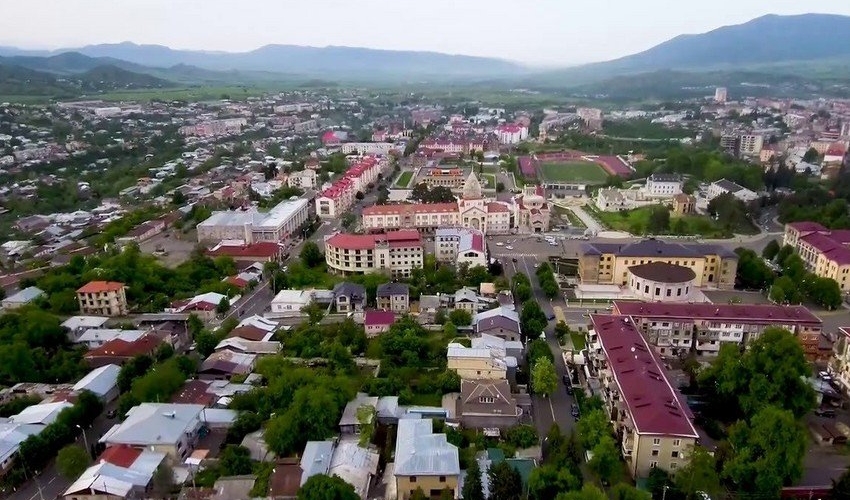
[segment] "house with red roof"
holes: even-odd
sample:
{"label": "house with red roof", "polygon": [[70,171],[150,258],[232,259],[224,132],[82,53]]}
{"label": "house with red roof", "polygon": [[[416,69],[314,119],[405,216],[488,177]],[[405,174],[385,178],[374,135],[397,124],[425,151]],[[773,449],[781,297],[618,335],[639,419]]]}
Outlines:
{"label": "house with red roof", "polygon": [[374,337],[389,330],[390,326],[395,322],[395,313],[391,311],[386,311],[368,310],[365,312],[364,323],[365,330],[368,337]]}
{"label": "house with red roof", "polygon": [[128,312],[128,307],[124,284],[119,282],[101,281],[91,281],[76,291],[81,313],[89,315],[104,316],[114,317],[115,316],[125,316]]}
{"label": "house with red roof", "polygon": [[131,359],[136,356],[145,355],[153,356],[159,347],[165,341],[154,333],[148,333],[132,341],[127,341],[119,338],[109,341],[98,347],[89,351],[84,355],[84,359],[89,366],[93,368],[98,368],[109,364],[122,365]]}
{"label": "house with red roof", "polygon": [[96,463],[84,471],[82,475],[64,491],[62,498],[72,499],[83,498],[91,499],[104,498],[142,498],[148,496],[151,482],[156,471],[166,458],[167,454],[152,450],[144,450],[125,445],[108,446],[98,458]]}
{"label": "house with red roof", "polygon": [[689,448],[695,445],[699,436],[693,424],[693,416],[683,397],[671,383],[662,362],[632,321],[627,316],[603,315],[591,315],[591,327],[589,331],[588,368],[593,376],[603,385],[598,393],[604,401],[606,414],[612,415],[615,433],[621,437],[620,450],[633,478],[646,478],[655,467],[671,473],[686,465]]}
{"label": "house with red roof", "polygon": [[396,276],[409,276],[413,269],[422,267],[425,253],[423,240],[419,232],[414,230],[402,230],[379,234],[358,234],[338,233],[325,240],[325,256],[328,267],[332,272],[343,275],[372,273],[384,271]]}
{"label": "house with red roof", "polygon": [[783,243],[792,247],[801,258],[809,271],[820,277],[833,279],[837,282],[841,291],[846,293],[850,291],[850,230],[831,230],[815,222],[795,222],[786,224]]}

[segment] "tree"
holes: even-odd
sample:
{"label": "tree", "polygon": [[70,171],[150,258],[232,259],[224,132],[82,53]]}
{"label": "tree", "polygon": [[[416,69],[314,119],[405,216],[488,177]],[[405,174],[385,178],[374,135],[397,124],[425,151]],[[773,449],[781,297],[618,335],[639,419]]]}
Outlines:
{"label": "tree", "polygon": [[534,392],[546,396],[554,392],[557,388],[558,379],[552,361],[544,357],[540,357],[535,363],[532,369],[531,378],[532,387]]}
{"label": "tree", "polygon": [[64,447],[58,452],[56,464],[60,474],[67,479],[74,480],[80,476],[87,468],[91,460],[88,452],[82,447],[76,444],[72,444]]}
{"label": "tree", "polygon": [[720,400],[731,405],[730,410],[749,418],[765,406],[773,405],[790,411],[800,418],[813,408],[815,403],[813,390],[806,380],[810,373],[809,365],[805,358],[802,346],[796,337],[786,330],[769,326],[742,354],[736,345],[723,346],[711,366],[699,375],[701,386],[711,388]]}
{"label": "tree", "polygon": [[528,425],[519,425],[508,429],[506,436],[507,443],[517,448],[528,448],[539,444],[537,433],[535,427]]}
{"label": "tree", "polygon": [[697,492],[705,492],[712,498],[718,498],[722,490],[715,457],[704,448],[699,446],[694,446],[687,451],[686,456],[688,460],[686,465],[678,470],[674,477],[674,482],[677,489],[685,495],[686,500],[703,500]]}
{"label": "tree", "polygon": [[823,277],[819,277],[813,274],[809,273],[804,280],[804,284],[807,296],[816,304],[828,310],[833,310],[839,307],[842,302],[842,294],[839,285],[834,279]]}
{"label": "tree", "polygon": [[780,246],[777,240],[771,240],[765,247],[762,252],[762,256],[766,259],[771,261],[776,258],[780,251]]}
{"label": "tree", "polygon": [[670,223],[670,216],[669,209],[665,206],[652,206],[647,223],[647,233],[652,234],[660,234],[665,232],[669,229]]}
{"label": "tree", "polygon": [[572,491],[564,493],[560,493],[556,498],[556,500],[608,500],[608,498],[604,492],[596,486],[591,484],[585,484],[580,491]]}
{"label": "tree", "polygon": [[815,161],[818,159],[819,155],[818,151],[814,148],[812,147],[807,150],[804,155],[802,159],[803,162],[810,163]]}
{"label": "tree", "polygon": [[559,467],[554,464],[545,464],[532,470],[528,482],[528,496],[530,500],[549,500],[555,498],[559,492],[575,490],[579,489],[582,483],[581,478],[567,467]]}
{"label": "tree", "polygon": [[767,265],[754,251],[743,248],[737,248],[735,251],[739,259],[736,276],[736,284],[740,287],[746,289],[763,289],[769,287],[773,282],[775,278],[774,272]]}
{"label": "tree", "polygon": [[154,472],[151,482],[151,492],[155,498],[168,498],[174,489],[175,487],[174,473],[170,465],[165,460]]}
{"label": "tree", "polygon": [[296,498],[299,500],[359,500],[360,496],[354,490],[354,486],[347,483],[338,476],[330,476],[323,474],[317,474],[310,477],[298,491]]}
{"label": "tree", "polygon": [[231,476],[249,474],[252,472],[252,463],[250,454],[250,450],[242,446],[232,445],[227,445],[222,452],[219,458],[219,465],[221,466],[223,475]]}
{"label": "tree", "polygon": [[472,460],[467,469],[466,479],[462,487],[461,496],[463,500],[484,500],[482,483],[481,478],[481,472],[477,460]]}
{"label": "tree", "polygon": [[472,322],[472,316],[470,312],[464,309],[455,309],[450,312],[449,316],[449,320],[455,325],[462,326],[469,326]]}
{"label": "tree", "polygon": [[519,500],[522,496],[522,480],[520,474],[507,461],[502,461],[497,464],[491,465],[488,472],[490,493],[489,500]]}
{"label": "tree", "polygon": [[646,491],[637,489],[637,488],[631,485],[623,483],[618,483],[610,490],[609,495],[611,500],[652,500],[652,497],[650,493]]}
{"label": "tree", "polygon": [[325,260],[323,255],[317,244],[312,241],[306,241],[300,253],[300,258],[307,267],[312,268],[319,266]]}
{"label": "tree", "polygon": [[793,255],[795,250],[792,246],[788,245],[783,245],[780,249],[776,256],[775,260],[780,266],[784,266],[786,260],[789,256]]}
{"label": "tree", "polygon": [[796,282],[790,276],[781,276],[773,282],[770,288],[769,296],[770,300],[776,303],[785,305],[790,304],[799,304],[802,300],[802,295]]}
{"label": "tree", "polygon": [[205,329],[195,336],[195,348],[197,353],[204,358],[205,358],[214,352],[216,347],[220,341],[220,339],[209,331]]}
{"label": "tree", "polygon": [[496,189],[497,193],[501,193],[505,191],[505,187],[504,183],[500,182],[497,182],[496,187]]}
{"label": "tree", "polygon": [[538,359],[542,357],[548,358],[550,361],[554,361],[554,357],[548,343],[545,340],[537,338],[527,343],[526,353],[528,365],[533,367]]}
{"label": "tree", "polygon": [[452,321],[449,321],[444,323],[443,331],[445,336],[454,338],[453,337],[457,336],[457,328]]}
{"label": "tree", "polygon": [[589,411],[585,411],[581,418],[578,422],[576,427],[580,442],[584,448],[590,450],[600,442],[602,438],[611,435],[611,423],[603,410],[595,409]]}
{"label": "tree", "polygon": [[358,200],[363,200],[365,197],[364,193],[360,191],[359,191],[355,194],[355,198]]}
{"label": "tree", "polygon": [[806,431],[790,411],[771,406],[765,406],[747,421],[739,422],[731,428],[729,439],[732,451],[730,457],[723,465],[723,475],[734,483],[739,491],[762,496],[778,497],[782,487],[799,479],[803,471],[803,460],[808,442]]}
{"label": "tree", "polygon": [[181,190],[177,189],[174,193],[172,197],[172,204],[176,206],[181,206],[186,203],[187,199],[185,194]]}
{"label": "tree", "polygon": [[612,436],[608,435],[602,437],[596,445],[591,449],[592,457],[588,462],[588,467],[605,483],[610,484],[617,480],[621,469],[619,460],[620,454]]}
{"label": "tree", "polygon": [[230,308],[230,302],[228,298],[223,296],[219,303],[216,307],[216,312],[219,314],[225,314]]}
{"label": "tree", "polygon": [[540,306],[535,300],[529,299],[523,303],[520,315],[521,330],[526,337],[534,338],[543,333],[548,323],[548,319]]}

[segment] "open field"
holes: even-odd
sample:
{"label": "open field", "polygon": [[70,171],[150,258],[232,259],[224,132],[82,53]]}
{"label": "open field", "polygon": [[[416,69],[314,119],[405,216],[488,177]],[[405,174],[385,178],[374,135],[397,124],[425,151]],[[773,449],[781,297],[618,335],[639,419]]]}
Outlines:
{"label": "open field", "polygon": [[407,188],[413,176],[413,171],[403,171],[399,176],[395,184],[396,187],[401,188]]}
{"label": "open field", "polygon": [[608,179],[609,175],[600,165],[592,162],[577,160],[572,161],[558,162],[542,162],[541,167],[543,178],[547,181],[553,181],[595,183],[603,183]]}

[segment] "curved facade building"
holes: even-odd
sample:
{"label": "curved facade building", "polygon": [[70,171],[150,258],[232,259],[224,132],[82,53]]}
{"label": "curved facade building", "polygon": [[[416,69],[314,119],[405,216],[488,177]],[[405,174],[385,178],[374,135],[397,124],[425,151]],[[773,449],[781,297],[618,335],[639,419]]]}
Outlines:
{"label": "curved facade building", "polygon": [[422,267],[425,252],[422,239],[418,231],[412,230],[390,232],[383,234],[367,234],[363,235],[339,233],[325,239],[325,256],[328,267],[332,272],[344,275],[378,272],[387,272],[394,276],[409,276],[412,269]]}
{"label": "curved facade building", "polygon": [[627,284],[636,298],[640,300],[654,302],[685,302],[693,300],[697,292],[696,273],[690,268],[664,262],[653,262],[645,264],[628,267]]}

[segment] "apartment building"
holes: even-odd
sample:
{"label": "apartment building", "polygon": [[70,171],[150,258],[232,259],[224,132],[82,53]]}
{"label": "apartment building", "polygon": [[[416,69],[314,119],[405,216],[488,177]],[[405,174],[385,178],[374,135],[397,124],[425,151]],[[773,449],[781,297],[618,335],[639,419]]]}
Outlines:
{"label": "apartment building", "polygon": [[306,170],[291,173],[287,178],[287,186],[303,189],[313,189],[317,186],[318,176],[317,171],[310,169],[304,169]]}
{"label": "apartment building", "polygon": [[438,228],[435,232],[435,253],[438,261],[460,264],[466,263],[471,267],[487,265],[487,255],[484,235],[481,231],[465,228]]}
{"label": "apartment building", "polygon": [[328,267],[331,271],[344,275],[380,272],[387,272],[395,276],[409,276],[413,269],[422,267],[425,252],[423,240],[417,231],[403,230],[379,234],[368,234],[364,235],[339,233],[325,239],[325,256]]}
{"label": "apartment building", "polygon": [[786,224],[783,243],[794,248],[805,264],[807,269],[818,276],[835,280],[842,292],[850,292],[850,236],[850,230],[831,230],[815,222],[795,222]]}
{"label": "apartment building", "polygon": [[697,443],[698,435],[692,421],[693,417],[683,398],[670,382],[661,362],[629,317],[610,315],[592,315],[589,331],[588,368],[600,383],[600,394],[620,442],[622,454],[634,478],[647,478],[652,469],[658,467],[672,474],[687,463],[686,451]]}
{"label": "apartment building", "polygon": [[739,154],[743,156],[752,156],[759,155],[764,145],[764,138],[762,135],[754,134],[745,134],[740,136],[739,149]]}
{"label": "apartment building", "polygon": [[233,210],[217,211],[197,226],[198,242],[219,242],[223,240],[237,240],[248,244],[260,242],[275,242],[286,241],[295,236],[301,236],[299,232],[301,227],[309,218],[309,200],[305,198],[300,198],[293,200],[284,200],[267,212],[260,212],[254,207]]}
{"label": "apartment building", "polygon": [[83,314],[114,317],[115,316],[125,316],[128,312],[128,308],[124,284],[119,282],[97,281],[91,281],[76,291],[81,313]]}
{"label": "apartment building", "polygon": [[370,156],[362,159],[350,167],[343,176],[321,192],[316,198],[316,214],[323,219],[335,219],[341,217],[353,204],[358,192],[365,193],[370,183],[374,183],[384,164],[376,158]]}
{"label": "apartment building", "polygon": [[757,339],[767,327],[777,327],[787,329],[800,339],[807,357],[813,360],[817,357],[819,341],[822,330],[822,320],[802,306],[758,305],[749,304],[671,303],[614,301],[612,314],[630,318],[636,328],[642,332],[648,342],[664,355],[681,355],[693,350],[700,355],[716,355],[724,344],[730,343],[745,346]]}
{"label": "apartment building", "polygon": [[694,286],[724,289],[734,288],[738,257],[733,251],[719,245],[672,243],[654,239],[647,239],[642,241],[631,243],[584,243],[580,251],[578,272],[581,284],[603,284],[626,285],[629,280],[629,267],[656,262],[661,262],[689,268],[695,273]]}

